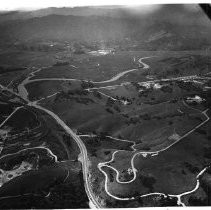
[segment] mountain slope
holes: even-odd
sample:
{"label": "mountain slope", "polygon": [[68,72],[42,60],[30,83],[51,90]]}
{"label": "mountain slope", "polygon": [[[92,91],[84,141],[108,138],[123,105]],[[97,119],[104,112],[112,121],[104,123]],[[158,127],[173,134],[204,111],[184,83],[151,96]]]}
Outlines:
{"label": "mountain slope", "polygon": [[[1,32],[0,37],[0,42],[2,45],[5,41],[9,42],[22,41],[45,40],[88,42],[102,41],[109,42],[126,42],[128,39],[131,43],[135,43],[140,48],[152,50],[165,49],[177,50],[194,49],[203,49],[211,45],[211,23],[203,12],[199,10],[195,11],[185,10],[183,5],[165,5],[160,9],[152,13],[143,15],[139,15],[135,12],[131,13],[131,9],[118,9],[110,10],[110,16],[105,16],[102,12],[98,12],[99,16],[84,14],[85,16],[63,15],[56,15],[54,14],[41,17],[30,18],[25,20],[16,20],[0,24],[0,28]],[[80,14],[84,11],[84,8],[77,8],[76,10],[72,9],[75,13]],[[124,14],[124,17],[114,17],[118,14]],[[92,7],[92,13],[88,14],[93,14],[94,9]],[[119,13],[114,12],[118,10]]]}

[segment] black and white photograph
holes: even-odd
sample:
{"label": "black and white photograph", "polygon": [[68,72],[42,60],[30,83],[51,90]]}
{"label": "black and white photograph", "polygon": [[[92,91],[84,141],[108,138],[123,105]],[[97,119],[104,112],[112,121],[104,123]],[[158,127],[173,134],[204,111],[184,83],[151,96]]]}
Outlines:
{"label": "black and white photograph", "polygon": [[167,210],[176,207],[211,207],[211,34],[211,2],[201,1],[190,2],[114,0],[68,0],[0,0],[0,209],[75,209],[140,208],[153,210],[160,206]]}

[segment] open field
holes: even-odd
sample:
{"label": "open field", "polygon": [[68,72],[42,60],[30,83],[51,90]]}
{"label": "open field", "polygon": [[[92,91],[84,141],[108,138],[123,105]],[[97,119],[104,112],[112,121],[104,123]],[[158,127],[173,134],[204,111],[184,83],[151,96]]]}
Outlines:
{"label": "open field", "polygon": [[[63,131],[61,127],[55,124],[54,120],[47,115],[39,112],[35,109],[26,106],[26,107],[17,109],[17,104],[7,104],[1,103],[7,116],[1,126],[1,146],[2,146],[0,158],[0,192],[1,208],[7,208],[12,205],[8,203],[8,199],[13,199],[13,204],[16,208],[19,206],[29,208],[32,204],[27,202],[31,199],[37,200],[32,205],[37,206],[37,208],[51,205],[55,207],[55,201],[58,206],[66,208],[70,205],[73,206],[80,206],[87,209],[88,204],[87,197],[84,191],[81,172],[81,166],[77,161],[79,150],[75,142],[72,138]],[[64,196],[71,200],[62,204],[55,200],[64,198]],[[77,197],[80,193],[80,199],[75,199],[75,192],[78,192]],[[33,185],[31,185],[31,180],[33,180]],[[19,197],[23,197],[20,202]],[[14,112],[15,108],[18,111]]]}
{"label": "open field", "polygon": [[[68,162],[70,163],[65,163],[46,167],[39,170],[29,171],[23,175],[14,179],[1,187],[0,193],[1,205],[0,203],[1,208],[6,208],[12,205],[8,205],[8,199],[13,199],[13,205],[27,208],[32,205],[28,203],[26,198],[28,197],[34,200],[33,205],[38,208],[42,206],[56,206],[61,206],[66,209],[69,205],[74,206],[80,206],[86,209],[88,204],[81,204],[87,201],[87,197],[83,193],[83,185],[81,181],[80,166],[79,164],[72,162]],[[69,197],[70,200],[62,204],[56,201],[64,197]],[[80,195],[80,199],[75,197],[75,192],[78,192],[77,196]],[[31,179],[35,180],[33,186],[31,184]],[[18,199],[20,196],[24,196],[21,200],[22,202]],[[83,202],[80,204],[77,202]]]}
{"label": "open field", "polygon": [[[164,152],[162,152],[157,156],[149,156],[145,157],[139,156],[135,159],[135,166],[138,171],[140,171],[137,176],[137,180],[138,184],[135,182],[131,183],[131,190],[129,185],[122,185],[122,191],[119,184],[115,183],[115,178],[116,174],[112,170],[109,174],[113,174],[114,178],[112,183],[113,184],[109,183],[109,188],[113,195],[118,193],[121,197],[125,197],[125,192],[129,192],[131,196],[135,193],[133,190],[137,184],[139,187],[143,176],[154,180],[146,192],[142,187],[137,191],[141,194],[144,194],[152,192],[162,192],[166,194],[179,194],[185,191],[191,190],[195,186],[196,182],[195,178],[198,172],[202,170],[204,166],[210,160],[204,160],[204,151],[208,147],[204,146],[207,141],[196,144],[198,141],[197,134],[195,137],[189,136],[191,137],[185,139],[170,149]],[[122,158],[116,158],[115,161],[119,160],[122,165]],[[128,189],[124,191],[124,186]],[[142,183],[144,185],[147,183]]]}
{"label": "open field", "polygon": [[19,67],[33,67],[33,66],[37,67],[41,67],[51,65],[53,65],[56,61],[55,57],[56,53],[54,51],[53,53],[39,52],[25,51],[12,49],[8,50],[10,49],[6,50],[4,50],[4,51],[0,53],[0,66]]}
{"label": "open field", "polygon": [[52,152],[52,154],[56,154],[58,160],[76,160],[77,158],[78,149],[76,144],[70,137],[65,134],[59,126],[55,125],[53,120],[46,115],[40,113],[33,109],[24,109],[22,108],[13,114],[2,126],[1,131],[2,131],[1,138],[5,138],[3,141],[3,147],[0,155],[14,154],[22,150],[26,150],[26,152],[28,148],[38,148],[45,151],[46,150]]}
{"label": "open field", "polygon": [[[198,52],[169,53],[165,52],[154,52],[150,54],[143,52],[122,52],[103,56],[81,55],[73,59],[68,63],[52,65],[48,67],[36,69],[27,69],[29,77],[17,78],[11,86],[17,93],[27,101],[28,105],[18,99],[14,100],[12,91],[5,89],[1,106],[6,106],[5,112],[2,116],[2,146],[1,157],[5,164],[1,166],[3,194],[13,195],[11,186],[21,185],[26,186],[31,177],[38,177],[38,188],[33,189],[34,196],[47,196],[51,185],[56,189],[68,180],[72,183],[68,176],[75,176],[70,166],[64,165],[70,163],[76,164],[81,161],[82,155],[80,146],[75,142],[75,138],[79,138],[87,151],[87,179],[91,183],[90,190],[102,206],[128,207],[147,206],[151,205],[160,206],[169,204],[178,205],[177,195],[193,189],[197,181],[196,176],[210,162],[208,139],[200,137],[206,133],[203,126],[209,119],[209,92],[204,91],[204,87],[209,85],[209,77],[191,77],[183,71],[185,75],[178,73],[174,79],[168,78],[173,75],[161,76],[167,80],[158,79],[162,72],[157,69],[158,65],[164,70],[166,65],[170,67],[169,72],[174,71],[175,65],[170,64],[176,62],[185,66],[194,61],[198,69],[197,62],[207,63],[209,59],[204,56],[205,61],[200,61],[202,54]],[[55,173],[47,180],[39,181],[43,175],[51,172]],[[21,193],[27,196],[31,195],[31,190],[27,191],[23,186]],[[199,97],[203,102],[190,102],[190,98]],[[66,129],[70,129],[77,137],[68,134]],[[58,118],[48,116],[49,112],[54,113]],[[11,100],[12,105],[5,104],[5,100]],[[189,203],[189,197],[185,197],[182,201]],[[62,125],[56,124],[54,118],[58,122],[62,121]],[[208,69],[203,69],[202,74],[206,74]],[[42,111],[38,111],[36,107],[43,107]],[[144,55],[143,61],[136,61]],[[17,184],[15,180],[21,180],[21,184]],[[80,186],[80,181],[72,187]],[[148,77],[155,75],[154,80]],[[137,70],[127,71],[136,67]],[[148,56],[158,56],[145,59]],[[23,108],[17,108],[22,103]],[[44,198],[42,205],[46,206]],[[24,84],[22,88],[19,83]],[[45,191],[41,190],[43,185]],[[78,171],[82,170],[79,166]]]}
{"label": "open field", "polygon": [[[81,136],[88,150],[92,165],[90,169],[90,174],[93,185],[93,191],[97,194],[102,191],[99,196],[103,200],[109,205],[123,205],[126,201],[118,201],[122,204],[116,204],[113,199],[107,197],[104,193],[104,179],[101,173],[95,171],[100,161],[109,161],[114,151],[123,150],[116,153],[114,160],[108,165],[114,168],[119,172],[118,179],[122,182],[127,182],[134,178],[134,173],[126,171],[131,168],[131,159],[136,152],[127,149],[121,146],[122,140],[127,139],[134,150],[145,152],[151,152],[159,150],[168,146],[206,120],[201,110],[205,110],[205,104],[194,106],[186,102],[186,96],[201,94],[201,89],[195,86],[193,82],[187,85],[182,82],[173,82],[172,81],[159,83],[161,87],[157,88],[150,87],[145,88],[142,84],[138,85],[130,84],[110,89],[105,88],[88,91],[84,91],[83,87],[77,86],[66,85],[61,88],[61,92],[55,96],[48,99],[44,99],[41,103],[55,112],[63,119]],[[101,169],[107,174],[108,178],[107,186],[109,193],[121,199],[135,197],[136,200],[142,195],[153,192],[161,192],[165,194],[177,195],[185,191],[192,190],[196,183],[196,176],[198,172],[202,170],[206,162],[203,155],[205,141],[200,144],[202,147],[197,146],[196,139],[191,137],[196,131],[189,137],[187,137],[166,151],[161,152],[159,155],[142,157],[141,154],[134,159],[134,164],[137,169],[137,176],[135,180],[129,184],[123,184],[116,182],[117,173],[110,168],[103,166]],[[107,136],[112,136],[121,140],[114,140],[112,144],[104,143],[103,139]],[[197,159],[193,159],[196,152],[195,148],[189,149],[192,144],[197,148]],[[122,104],[120,100],[126,100],[130,102],[126,105]],[[168,184],[165,183],[166,177],[171,177]],[[186,150],[191,152],[186,158]],[[105,110],[109,107],[109,113]],[[163,198],[162,202],[168,202]],[[161,168],[157,166],[164,164]],[[169,162],[164,161],[168,158]],[[133,95],[129,98],[131,92]],[[105,124],[109,121],[109,125]],[[98,186],[98,190],[94,188]]]}
{"label": "open field", "polygon": [[[148,146],[151,144],[157,146],[159,141],[165,143],[165,139],[174,134],[181,136],[186,132],[204,120],[203,115],[198,111],[192,109],[180,98],[183,98],[188,94],[198,93],[194,89],[192,93],[181,89],[177,84],[169,85],[169,83],[165,84],[165,87],[171,87],[171,93],[158,89],[142,89],[142,95],[139,94],[139,90],[130,85],[125,86],[125,90],[130,93],[134,93],[134,97],[128,99],[122,91],[113,93],[114,91],[120,89],[118,87],[114,90],[100,90],[100,92],[94,91],[89,92],[82,90],[78,82],[64,83],[62,82],[57,84],[57,89],[50,88],[46,88],[50,95],[57,92],[57,94],[40,102],[60,115],[72,128],[76,129],[79,134],[93,134],[103,132],[114,137],[119,137],[123,139],[127,139],[139,143],[143,143],[147,142]],[[29,83],[28,86],[35,85],[35,88],[39,87],[42,88],[42,86],[36,86],[40,83],[36,82],[37,83]],[[120,100],[132,100],[126,105],[122,104]],[[41,96],[37,96],[38,99],[44,97],[48,94],[43,93]],[[47,84],[52,84],[55,82],[50,80]],[[112,100],[109,95],[115,98],[116,101]],[[176,97],[177,95],[178,101],[173,101]],[[143,149],[147,147],[147,145],[143,144]],[[104,95],[100,94],[101,91],[106,94]],[[81,117],[78,117],[78,113],[80,113]]]}
{"label": "open field", "polygon": [[[57,66],[55,65],[51,67],[47,68],[43,71],[39,72],[33,79],[44,78],[69,78],[89,80],[97,82],[107,80],[121,72],[132,69],[137,69],[137,71],[127,74],[119,80],[119,82],[132,81],[137,82],[146,81],[148,75],[155,78],[163,78],[178,75],[192,75],[196,73],[202,74],[207,73],[210,65],[211,65],[209,56],[206,56],[204,51],[181,51],[177,52],[173,51],[128,51],[126,52],[118,52],[114,54],[110,54],[102,56],[97,56],[85,55],[78,57],[73,57],[68,61],[66,65]],[[137,60],[142,57],[152,57],[147,59],[146,59],[148,64],[150,65],[150,70],[141,70],[142,66]],[[116,82],[110,82],[112,83],[107,83],[107,85],[116,84]],[[203,71],[199,72],[199,69],[203,69]],[[185,67],[180,68],[181,64]],[[179,68],[178,73],[176,68]]]}
{"label": "open field", "polygon": [[38,3],[30,8],[23,6],[13,9],[17,4],[10,4],[8,8],[0,9],[0,209],[80,209],[91,208],[95,209],[118,208],[164,207],[175,206],[211,206],[211,81],[211,30],[208,10],[211,10],[209,4],[178,4],[142,5],[128,6],[130,5],[85,6],[73,7],[70,0],[67,5],[51,7],[47,3],[43,6]]}

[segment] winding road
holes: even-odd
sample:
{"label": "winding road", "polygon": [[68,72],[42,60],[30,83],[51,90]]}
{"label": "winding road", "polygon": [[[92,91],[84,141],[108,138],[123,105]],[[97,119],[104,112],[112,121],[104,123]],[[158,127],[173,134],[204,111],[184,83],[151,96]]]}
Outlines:
{"label": "winding road", "polygon": [[[154,156],[152,155],[157,155],[161,152],[163,152],[165,151],[183,139],[210,120],[209,116],[207,115],[207,111],[210,109],[207,109],[202,112],[201,113],[207,118],[203,122],[196,126],[178,139],[178,140],[174,142],[168,146],[162,149],[156,151],[148,152],[136,152],[136,149],[134,148],[135,144],[132,148],[133,148],[135,153],[134,154],[132,157],[131,161],[131,165],[133,173],[133,177],[131,180],[127,181],[124,182],[119,180],[119,171],[113,167],[106,164],[113,162],[112,161],[114,160],[115,156],[116,153],[120,151],[121,150],[117,150],[112,154],[112,158],[109,161],[101,163],[98,164],[98,168],[105,176],[105,189],[108,195],[114,198],[114,199],[123,200],[131,200],[136,199],[133,197],[127,198],[121,198],[113,195],[109,192],[108,185],[108,177],[107,173],[103,171],[102,167],[107,167],[115,171],[116,175],[116,182],[122,184],[128,184],[136,180],[137,174],[137,170],[134,165],[134,160],[136,156],[141,155],[145,157],[145,155],[149,155]],[[206,171],[208,167],[203,168],[201,171],[196,177],[197,183],[193,190],[188,191],[180,194],[178,195],[172,195],[170,194],[166,195],[160,192],[155,192],[147,194],[142,195],[139,197],[145,197],[151,195],[159,195],[173,197],[177,197],[178,201],[177,204],[180,205],[185,206],[184,203],[181,202],[181,197],[185,195],[190,194],[194,192],[198,189],[199,185],[199,177]]]}
{"label": "winding road", "polygon": [[[137,170],[134,165],[134,159],[139,155],[140,155],[144,156],[149,155],[153,156],[165,151],[186,137],[210,120],[209,116],[207,114],[208,109],[201,111],[197,109],[193,109],[198,112],[199,112],[205,116],[206,118],[203,122],[196,126],[191,130],[186,133],[177,140],[168,146],[162,149],[155,151],[147,152],[139,152],[133,147],[137,144],[133,141],[125,140],[114,138],[111,136],[105,136],[111,138],[118,141],[124,141],[133,143],[133,146],[130,147],[134,150],[134,154],[131,159],[131,166],[133,174],[133,178],[131,180],[127,181],[120,181],[119,179],[120,175],[119,171],[115,168],[109,165],[107,165],[113,161],[114,161],[115,156],[118,152],[123,150],[118,150],[114,151],[110,160],[106,162],[99,163],[98,165],[98,169],[103,173],[105,177],[105,181],[104,188],[108,195],[115,199],[120,200],[133,200],[136,198],[132,197],[118,197],[110,193],[108,187],[108,176],[106,172],[101,168],[103,167],[107,167],[115,171],[116,175],[116,182],[120,184],[127,184],[131,183],[136,180],[137,174]],[[199,181],[199,177],[209,168],[207,167],[203,168],[196,177],[196,181],[197,183],[195,187],[191,190],[177,195],[173,195],[169,194],[167,195],[163,193],[159,192],[155,192],[141,195],[140,197],[144,197],[154,195],[160,195],[165,197],[169,196],[170,197],[175,197],[178,199],[176,204],[184,206],[186,205],[181,201],[181,197],[190,194],[194,192],[198,189],[200,184]],[[80,135],[86,137],[92,137],[96,135],[94,135]],[[188,108],[192,108],[193,107],[189,107],[183,100],[184,105],[188,107]]]}
{"label": "winding road", "polygon": [[[130,69],[131,70],[127,70],[117,74],[117,75],[108,80],[96,82],[93,81],[93,83],[100,83],[98,84],[113,82],[119,79],[124,76],[124,75],[134,71],[137,71],[141,69]],[[155,56],[150,56],[152,57],[144,57],[139,59],[138,61],[142,66],[143,64],[143,68],[142,69],[148,69],[150,68],[149,65],[145,64],[147,63],[142,62],[143,59],[147,59]]]}
{"label": "winding road", "polygon": [[[56,120],[57,123],[62,126],[62,127],[76,142],[80,149],[81,155],[80,153],[79,161],[81,161],[82,165],[83,176],[85,184],[85,189],[88,197],[93,207],[98,208],[102,207],[96,199],[93,193],[90,185],[89,176],[89,161],[87,151],[85,146],[83,142],[80,138],[80,136],[73,132],[73,130],[69,127],[66,124],[61,118],[51,111],[37,104],[40,101],[35,101],[31,102],[28,98],[28,92],[25,87],[27,83],[42,81],[46,81],[50,80],[59,81],[59,80],[66,81],[82,81],[77,79],[54,78],[30,79],[38,72],[47,67],[43,67],[29,74],[27,78],[22,81],[18,86],[18,94],[13,91],[13,90],[8,88],[1,85],[0,86],[2,89],[7,90],[12,93],[21,98],[25,101],[27,105],[33,107],[42,111],[46,113]],[[135,152],[131,160],[131,165],[134,176],[130,181],[124,182],[119,181],[119,173],[116,169],[111,166],[106,165],[112,161],[113,161],[115,155],[119,150],[115,151],[112,155],[112,159],[106,162],[100,163],[98,165],[99,170],[105,175],[105,190],[107,194],[115,199],[122,200],[133,200],[135,197],[127,198],[120,198],[113,195],[109,192],[107,182],[108,184],[108,177],[106,173],[102,169],[102,167],[108,167],[115,171],[117,175],[116,177],[116,181],[122,184],[132,183],[136,178],[137,169],[134,166],[134,159],[137,155],[141,155],[145,156],[146,154],[153,155],[157,155],[161,152],[165,151],[204,124],[210,119],[206,112],[209,110],[204,110],[206,111],[201,112],[206,118],[206,120],[184,135],[181,138],[165,148],[157,151],[149,152]],[[198,178],[205,172],[207,168],[204,168],[196,177],[197,181],[197,185],[193,190],[183,193],[179,195],[167,195],[169,196],[178,198],[178,204],[183,204],[181,201],[181,197],[188,194],[193,192],[199,188],[199,182]],[[97,82],[92,83],[107,83],[115,81],[119,79],[125,75],[131,72],[139,70],[140,69],[131,69],[120,73],[108,80]],[[143,57],[138,60],[139,63],[143,65],[143,69],[149,69],[150,67],[145,63],[141,60],[150,58],[152,57]],[[151,195],[161,195],[166,196],[165,194],[157,192],[146,194],[139,197],[145,197]],[[2,122],[0,126],[1,126],[21,107],[18,107],[10,114],[4,122]],[[57,162],[57,157],[49,152],[54,157]],[[190,77],[195,79],[195,75]],[[181,80],[185,77],[180,77]],[[134,150],[133,146],[135,146],[135,141],[134,144],[132,147]],[[178,78],[171,78],[174,79],[180,79]],[[158,81],[164,81],[163,79]],[[127,140],[121,140],[124,141],[129,141]],[[119,138],[115,140],[120,140]]]}
{"label": "winding road", "polygon": [[41,110],[47,113],[53,118],[57,121],[58,124],[62,126],[67,133],[72,136],[73,139],[75,140],[79,147],[83,158],[82,161],[81,159],[83,175],[85,183],[85,189],[89,198],[94,205],[98,208],[100,208],[101,207],[99,203],[97,202],[92,194],[92,190],[90,189],[88,175],[88,161],[89,161],[86,148],[84,144],[78,135],[77,135],[65,124],[63,120],[62,120],[55,114],[51,111],[38,105],[35,103],[29,103],[29,105]]}

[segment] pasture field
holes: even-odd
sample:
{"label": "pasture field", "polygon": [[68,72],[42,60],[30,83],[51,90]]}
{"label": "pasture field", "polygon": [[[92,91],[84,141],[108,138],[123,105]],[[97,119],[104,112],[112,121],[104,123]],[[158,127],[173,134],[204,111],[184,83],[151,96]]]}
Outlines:
{"label": "pasture field", "polygon": [[[37,208],[44,207],[59,207],[66,208],[70,205],[74,207],[80,206],[82,208],[88,208],[88,199],[84,191],[83,183],[81,178],[80,167],[79,163],[69,162],[70,163],[65,163],[46,167],[39,170],[29,171],[25,173],[21,176],[14,179],[9,182],[1,187],[0,193],[1,197],[1,207],[6,208],[11,207],[11,204],[8,204],[8,199],[12,199],[12,206],[17,207],[23,207],[27,208],[32,205]],[[24,197],[21,200],[15,195],[20,195]],[[61,203],[61,199],[65,199],[65,202]],[[31,184],[31,180],[33,180],[34,184]],[[32,203],[28,203],[30,199]],[[79,193],[76,197],[76,192]],[[69,176],[66,175],[69,174]]]}
{"label": "pasture field", "polygon": [[[138,191],[139,195],[140,195],[152,192],[162,192],[166,194],[176,195],[181,193],[187,191],[194,189],[196,182],[196,175],[209,163],[211,158],[208,154],[208,150],[210,149],[210,140],[206,137],[209,135],[208,126],[204,126],[200,129],[204,130],[205,134],[200,134],[198,130],[197,130],[188,137],[185,138],[167,150],[159,153],[160,154],[153,156],[148,154],[145,158],[141,155],[136,156],[134,160],[134,167],[138,170],[136,181],[129,184],[120,184],[116,182],[116,175],[115,171],[105,166],[102,170],[106,171],[109,178],[108,187],[109,191],[114,195],[117,195],[122,198],[126,197],[128,193],[131,197],[133,195],[135,196]],[[115,162],[109,163],[109,166],[116,168],[120,173],[122,169],[127,170],[127,167],[131,164],[122,161],[125,154],[126,160],[131,160],[130,152],[121,152],[121,151],[115,155]],[[138,185],[141,188],[137,188]]]}
{"label": "pasture field", "polygon": [[[135,82],[146,81],[146,76],[150,76],[155,78],[164,77],[169,77],[177,75],[192,75],[199,72],[199,68],[204,70],[199,73],[207,73],[207,68],[211,65],[209,57],[204,55],[206,53],[203,51],[177,51],[179,52],[171,51],[125,51],[120,52],[116,52],[115,54],[110,54],[102,56],[94,56],[90,55],[76,56],[71,57],[67,64],[59,66],[55,65],[49,67],[44,70],[37,73],[34,79],[43,78],[63,78],[89,80],[96,82],[108,80],[116,75],[121,72],[132,69],[137,69],[137,71],[132,72],[122,77],[119,81],[124,82],[134,81]],[[143,57],[147,58],[142,60],[147,62],[150,67],[149,71],[141,69],[143,67],[138,60]],[[116,84],[116,82],[109,83],[110,84]]]}
{"label": "pasture field", "polygon": [[[31,66],[20,73],[8,87],[2,90],[0,106],[5,109],[1,116],[2,122],[6,119],[1,128],[1,156],[0,162],[2,187],[0,189],[0,199],[4,200],[0,206],[7,207],[6,200],[3,195],[9,196],[17,202],[14,197],[22,195],[35,197],[44,206],[48,204],[54,206],[54,198],[58,204],[64,190],[66,196],[75,199],[74,194],[81,185],[85,176],[90,184],[90,189],[98,203],[107,207],[126,207],[178,205],[178,195],[194,189],[198,180],[197,176],[210,162],[209,127],[206,123],[209,119],[210,113],[208,109],[210,105],[209,90],[204,89],[210,85],[209,78],[205,76],[209,67],[209,57],[201,52],[160,52],[128,51],[100,56],[96,56],[84,54],[67,58],[63,60],[52,60],[41,66]],[[194,202],[206,201],[208,194],[202,185],[191,195],[181,197],[181,201],[188,205]],[[79,162],[83,161],[82,152],[78,145],[78,141],[82,142],[87,151],[87,174],[82,176],[81,166]],[[38,185],[28,189],[29,181],[32,177],[38,181]],[[13,94],[24,96],[20,92],[21,87],[23,92],[27,93],[24,102]],[[209,171],[200,178],[202,183],[207,182]],[[79,190],[83,203],[87,198],[83,190]],[[189,101],[194,97],[201,99],[200,103]],[[175,76],[175,68],[180,68],[177,72]],[[196,76],[199,67],[201,70]],[[77,205],[71,200],[73,206]],[[63,206],[71,204],[67,202]],[[18,106],[22,107],[15,111]],[[64,188],[66,182],[68,186]]]}
{"label": "pasture field", "polygon": [[[113,93],[115,90],[86,91],[80,87],[81,83],[76,81],[63,83],[64,82],[57,83],[55,91],[54,87],[48,89],[48,84],[51,84],[55,81],[50,81],[45,83],[42,81],[40,86],[36,86],[40,83],[30,83],[27,85],[31,88],[42,88],[42,83],[47,85],[43,87],[49,94],[53,94],[59,90],[59,93],[52,97],[42,100],[41,103],[48,108],[55,112],[80,134],[98,134],[103,132],[107,135],[136,142],[136,143],[140,145],[135,148],[152,150],[169,144],[167,138],[175,134],[181,136],[202,122],[205,118],[201,112],[195,110],[185,103],[185,95],[197,93],[194,89],[193,92],[184,91],[176,84],[172,85],[168,83],[165,87],[172,87],[172,92],[171,94],[159,89],[144,89],[140,97],[139,93],[139,89],[134,89],[134,86],[126,85],[124,90],[134,93],[134,98],[127,98],[121,90],[124,87],[120,87],[120,91]],[[128,100],[129,104],[125,105],[120,100]],[[41,98],[46,96],[45,92],[41,92],[44,93],[36,98]],[[101,91],[106,94],[105,95],[101,94]],[[176,97],[177,95],[177,100],[173,101]],[[109,98],[114,96],[114,99]]]}

